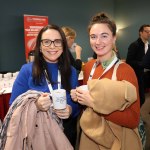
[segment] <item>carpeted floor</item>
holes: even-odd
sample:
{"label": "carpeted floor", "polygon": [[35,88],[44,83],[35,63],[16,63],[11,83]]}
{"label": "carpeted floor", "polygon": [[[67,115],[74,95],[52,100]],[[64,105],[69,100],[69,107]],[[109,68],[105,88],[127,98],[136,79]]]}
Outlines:
{"label": "carpeted floor", "polygon": [[141,114],[144,122],[146,133],[146,149],[144,150],[150,150],[150,92],[148,93],[146,93],[146,99],[144,104],[142,105],[141,110]]}

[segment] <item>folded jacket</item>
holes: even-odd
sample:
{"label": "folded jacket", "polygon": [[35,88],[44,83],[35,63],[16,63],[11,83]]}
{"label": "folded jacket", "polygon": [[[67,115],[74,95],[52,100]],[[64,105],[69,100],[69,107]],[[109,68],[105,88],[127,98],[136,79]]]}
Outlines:
{"label": "folded jacket", "polygon": [[115,111],[118,110],[122,111],[123,110],[127,107],[128,107],[137,100],[137,96],[136,87],[129,82],[124,80],[122,81],[114,81],[110,79],[105,78],[100,80],[96,79],[90,80],[88,82],[88,87],[91,97],[92,95],[93,101],[93,109],[97,112],[103,114],[110,114],[110,113]]}

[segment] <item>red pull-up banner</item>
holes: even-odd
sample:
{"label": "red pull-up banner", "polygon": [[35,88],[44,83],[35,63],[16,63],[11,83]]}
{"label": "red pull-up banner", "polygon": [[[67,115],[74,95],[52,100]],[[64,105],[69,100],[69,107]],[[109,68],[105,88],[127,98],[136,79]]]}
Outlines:
{"label": "red pull-up banner", "polygon": [[36,38],[38,34],[41,29],[42,28],[47,25],[48,25],[48,16],[44,16],[30,15],[24,15],[24,28],[25,44],[25,50],[26,60],[28,63],[28,55],[31,50],[34,50],[35,46]]}

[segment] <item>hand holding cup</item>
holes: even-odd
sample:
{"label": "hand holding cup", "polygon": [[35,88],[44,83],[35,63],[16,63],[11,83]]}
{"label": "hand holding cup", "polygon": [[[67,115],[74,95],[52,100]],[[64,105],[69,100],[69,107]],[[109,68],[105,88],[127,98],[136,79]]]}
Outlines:
{"label": "hand holding cup", "polygon": [[38,110],[45,111],[46,111],[50,108],[51,102],[51,100],[49,96],[49,93],[42,93],[41,95],[35,103]]}

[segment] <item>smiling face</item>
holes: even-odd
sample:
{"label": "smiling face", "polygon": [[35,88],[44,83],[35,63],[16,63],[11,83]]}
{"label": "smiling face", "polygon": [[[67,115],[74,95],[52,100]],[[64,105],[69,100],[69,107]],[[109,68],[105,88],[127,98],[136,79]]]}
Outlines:
{"label": "smiling face", "polygon": [[[41,39],[41,51],[45,60],[48,62],[53,63],[57,63],[58,61],[58,59],[61,55],[63,51],[62,40],[60,33],[56,30],[52,29],[49,29],[44,32],[43,33]],[[46,44],[49,43],[48,45]]]}
{"label": "smiling face", "polygon": [[113,46],[116,40],[116,36],[113,36],[112,31],[108,28],[107,24],[101,23],[96,23],[98,24],[94,24],[91,28],[89,33],[90,35],[90,43],[91,47],[96,54],[97,54],[97,58],[101,60],[102,61],[108,60],[112,56],[112,52]]}

